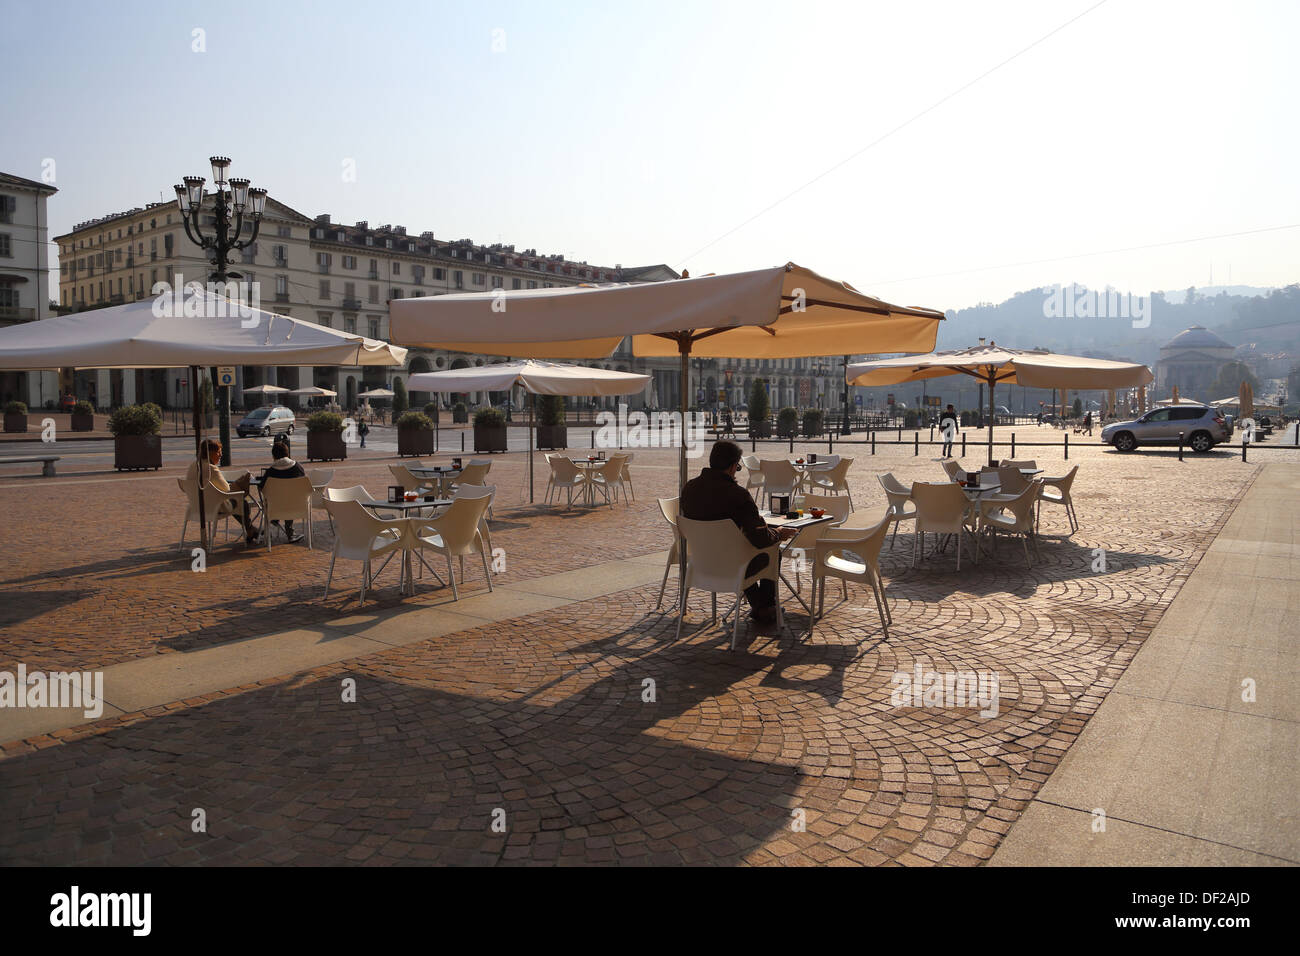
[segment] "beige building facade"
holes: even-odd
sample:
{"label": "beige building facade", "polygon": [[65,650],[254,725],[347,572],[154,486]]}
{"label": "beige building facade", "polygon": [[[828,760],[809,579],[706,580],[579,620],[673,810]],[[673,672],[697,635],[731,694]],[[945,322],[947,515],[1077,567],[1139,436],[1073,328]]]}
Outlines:
{"label": "beige building facade", "polygon": [[[40,320],[50,315],[49,275],[51,266],[48,231],[47,199],[58,190],[49,184],[0,172],[0,327],[17,323]],[[46,400],[56,400],[59,394],[57,376],[51,372],[0,373],[0,399],[21,401],[34,409],[43,407]]]}

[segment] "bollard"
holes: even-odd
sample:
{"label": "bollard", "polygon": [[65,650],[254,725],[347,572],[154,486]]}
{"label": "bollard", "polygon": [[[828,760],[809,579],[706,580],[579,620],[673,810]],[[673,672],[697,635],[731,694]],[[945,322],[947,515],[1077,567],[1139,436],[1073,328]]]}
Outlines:
{"label": "bollard", "polygon": [[871,454],[873,457],[876,453],[876,437],[875,432],[870,432],[871,450]]}
{"label": "bollard", "polygon": [[1064,442],[1064,460],[1068,461],[1069,451],[1069,433],[1067,429],[1063,436]]}
{"label": "bollard", "polygon": [[898,434],[897,439],[898,443],[902,443],[902,427],[898,427]]}
{"label": "bollard", "polygon": [[1015,433],[1011,433],[1010,457],[1013,459],[1016,457],[1016,440]]}
{"label": "bollard", "polygon": [[966,439],[967,441],[966,433],[963,432],[961,438],[961,453],[963,458],[965,457],[967,452],[966,445]]}
{"label": "bollard", "polygon": [[914,456],[919,456],[919,432],[914,432]]}
{"label": "bollard", "polygon": [[929,443],[933,444],[934,440],[934,425],[931,423],[929,431]]}
{"label": "bollard", "polygon": [[1247,443],[1243,436],[1241,451],[1242,459],[1243,463],[1247,461]]}
{"label": "bollard", "polygon": [[828,454],[833,454],[833,433],[828,432]]}
{"label": "bollard", "polygon": [[756,438],[751,428],[749,433],[751,438],[751,452],[756,454]]}
{"label": "bollard", "polygon": [[791,432],[789,444],[789,452],[793,453],[794,436],[794,432]]}
{"label": "bollard", "polygon": [[460,437],[461,444],[461,448],[462,454],[465,450],[465,433],[462,429]]}
{"label": "bollard", "polygon": [[1178,461],[1184,461],[1184,450],[1183,448],[1184,434],[1181,430],[1178,434]]}
{"label": "bollard", "polygon": [[591,435],[591,449],[595,450],[595,430],[592,430]]}

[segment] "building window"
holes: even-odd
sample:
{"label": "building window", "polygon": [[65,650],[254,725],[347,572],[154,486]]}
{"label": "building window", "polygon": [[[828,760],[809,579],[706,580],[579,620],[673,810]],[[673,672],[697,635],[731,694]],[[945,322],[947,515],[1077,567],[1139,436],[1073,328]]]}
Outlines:
{"label": "building window", "polygon": [[527,285],[527,289],[535,289],[538,287],[536,280],[528,280]]}
{"label": "building window", "polygon": [[459,289],[463,288],[463,271],[458,270],[453,273],[454,287]]}
{"label": "building window", "polygon": [[320,312],[318,315],[318,323],[322,326],[328,328],[332,328],[332,313],[326,312]]}
{"label": "building window", "polygon": [[356,315],[344,315],[344,332],[351,334],[356,334]]}
{"label": "building window", "polygon": [[435,268],[433,271],[434,279],[440,281],[445,280],[445,270],[441,268]]}
{"label": "building window", "polygon": [[287,263],[287,246],[282,244],[273,246],[272,251],[276,264],[283,265]]}
{"label": "building window", "polygon": [[283,297],[287,299],[288,295],[288,275],[276,275],[275,290],[277,297]]}
{"label": "building window", "polygon": [[417,284],[423,284],[423,282],[425,271],[425,267],[421,265],[413,265],[412,269],[413,281]]}
{"label": "building window", "polygon": [[281,225],[277,227],[277,236],[283,238],[292,238],[292,231],[290,226]]}
{"label": "building window", "polygon": [[0,223],[12,223],[14,214],[16,211],[16,197],[9,195],[0,195]]}
{"label": "building window", "polygon": [[4,281],[0,283],[0,308],[18,308],[20,304],[19,293],[13,282]]}
{"label": "building window", "polygon": [[355,256],[349,255],[344,255],[342,258],[342,262],[343,268],[350,270],[355,270],[357,261]]}
{"label": "building window", "polygon": [[512,289],[517,290],[521,289],[522,284],[521,279],[517,278],[512,278]]}
{"label": "building window", "polygon": [[401,271],[400,267],[401,263],[395,260],[392,264],[392,275],[399,275]]}
{"label": "building window", "polygon": [[320,280],[320,298],[323,300],[329,300],[331,296],[330,289],[330,280]]}
{"label": "building window", "polygon": [[12,258],[12,251],[11,236],[8,234],[0,233],[0,257],[7,258]]}
{"label": "building window", "polygon": [[318,252],[317,257],[318,271],[323,272],[328,272],[331,264],[332,258],[330,253]]}
{"label": "building window", "polygon": [[351,282],[345,282],[344,289],[344,298],[349,299],[355,298],[355,283]]}
{"label": "building window", "polygon": [[475,285],[485,285],[485,276],[481,273],[472,273],[472,283]]}
{"label": "building window", "polygon": [[150,249],[150,257],[151,261],[157,259],[157,238],[151,238]]}
{"label": "building window", "polygon": [[380,318],[372,316],[368,318],[368,336],[373,339],[379,339],[380,335]]}

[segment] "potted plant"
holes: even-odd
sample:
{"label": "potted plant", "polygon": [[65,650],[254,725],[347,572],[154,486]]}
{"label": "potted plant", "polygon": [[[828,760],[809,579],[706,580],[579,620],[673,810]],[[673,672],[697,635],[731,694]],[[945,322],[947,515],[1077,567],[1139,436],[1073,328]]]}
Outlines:
{"label": "potted plant", "polygon": [[343,418],[339,413],[324,411],[317,411],[306,418],[307,434],[307,457],[308,461],[325,460],[346,460],[346,447],[343,436]]}
{"label": "potted plant", "polygon": [[563,449],[567,447],[566,407],[563,397],[546,395],[540,398],[537,409],[538,422],[536,448],[541,449]]}
{"label": "potted plant", "polygon": [[28,408],[26,404],[20,401],[10,401],[4,405],[4,429],[5,433],[14,432],[26,433],[27,429],[27,418]]}
{"label": "potted plant", "polygon": [[401,416],[397,423],[398,443],[398,456],[433,455],[434,437],[434,424],[431,418],[421,412],[409,411]]}
{"label": "potted plant", "polygon": [[787,406],[780,410],[777,417],[777,433],[779,438],[791,438],[795,437],[798,425],[798,413],[795,408]]}
{"label": "potted plant", "polygon": [[433,422],[435,426],[439,423],[440,409],[437,402],[430,402],[424,406],[424,414]]}
{"label": "potted plant", "polygon": [[407,390],[404,382],[400,379],[395,379],[393,383],[393,389],[394,395],[391,401],[392,415],[394,421],[398,420],[409,408],[409,403]]}
{"label": "potted plant", "polygon": [[109,429],[114,438],[115,469],[122,470],[159,469],[162,463],[160,434],[162,421],[161,410],[153,402],[140,405],[123,406],[114,410],[109,419]]}
{"label": "potted plant", "polygon": [[89,401],[81,400],[76,402],[71,417],[71,431],[91,431],[94,427],[94,408]]}
{"label": "potted plant", "polygon": [[456,402],[453,407],[453,423],[468,423],[468,410],[465,402]]}
{"label": "potted plant", "polygon": [[818,409],[808,409],[803,416],[803,435],[810,438],[822,436],[824,430],[824,416],[822,411]]}
{"label": "potted plant", "polygon": [[507,451],[507,432],[504,413],[500,409],[489,407],[478,411],[475,415],[473,426],[475,452],[484,452]]}
{"label": "potted plant", "polygon": [[770,436],[771,425],[769,420],[770,412],[770,404],[765,382],[760,379],[754,381],[751,391],[749,406],[749,431],[751,436],[757,438],[766,438]]}

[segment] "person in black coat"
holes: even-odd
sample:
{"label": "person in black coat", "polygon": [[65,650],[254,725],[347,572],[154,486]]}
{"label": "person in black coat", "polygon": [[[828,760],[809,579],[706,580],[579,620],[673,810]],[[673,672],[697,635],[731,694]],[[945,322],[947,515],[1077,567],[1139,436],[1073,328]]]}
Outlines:
{"label": "person in black coat", "polygon": [[[289,446],[286,436],[275,439],[272,447],[273,463],[265,469],[262,476],[264,481],[305,476],[305,472],[301,465],[289,457]],[[302,533],[295,534],[292,520],[285,520],[283,528],[289,543],[295,543],[302,540]],[[280,526],[280,522],[276,520],[270,523]]]}
{"label": "person in black coat", "polygon": [[[709,464],[698,477],[689,480],[681,490],[679,512],[686,518],[703,521],[731,519],[756,549],[766,549],[777,543],[794,537],[798,530],[786,528],[775,530],[768,527],[753,499],[734,479],[741,466],[742,450],[735,442],[724,440],[716,442],[711,450]],[[761,625],[770,625],[776,622],[776,583],[768,578],[749,586],[745,592],[755,622]],[[746,568],[746,576],[753,576],[770,562],[767,554],[758,554]]]}

